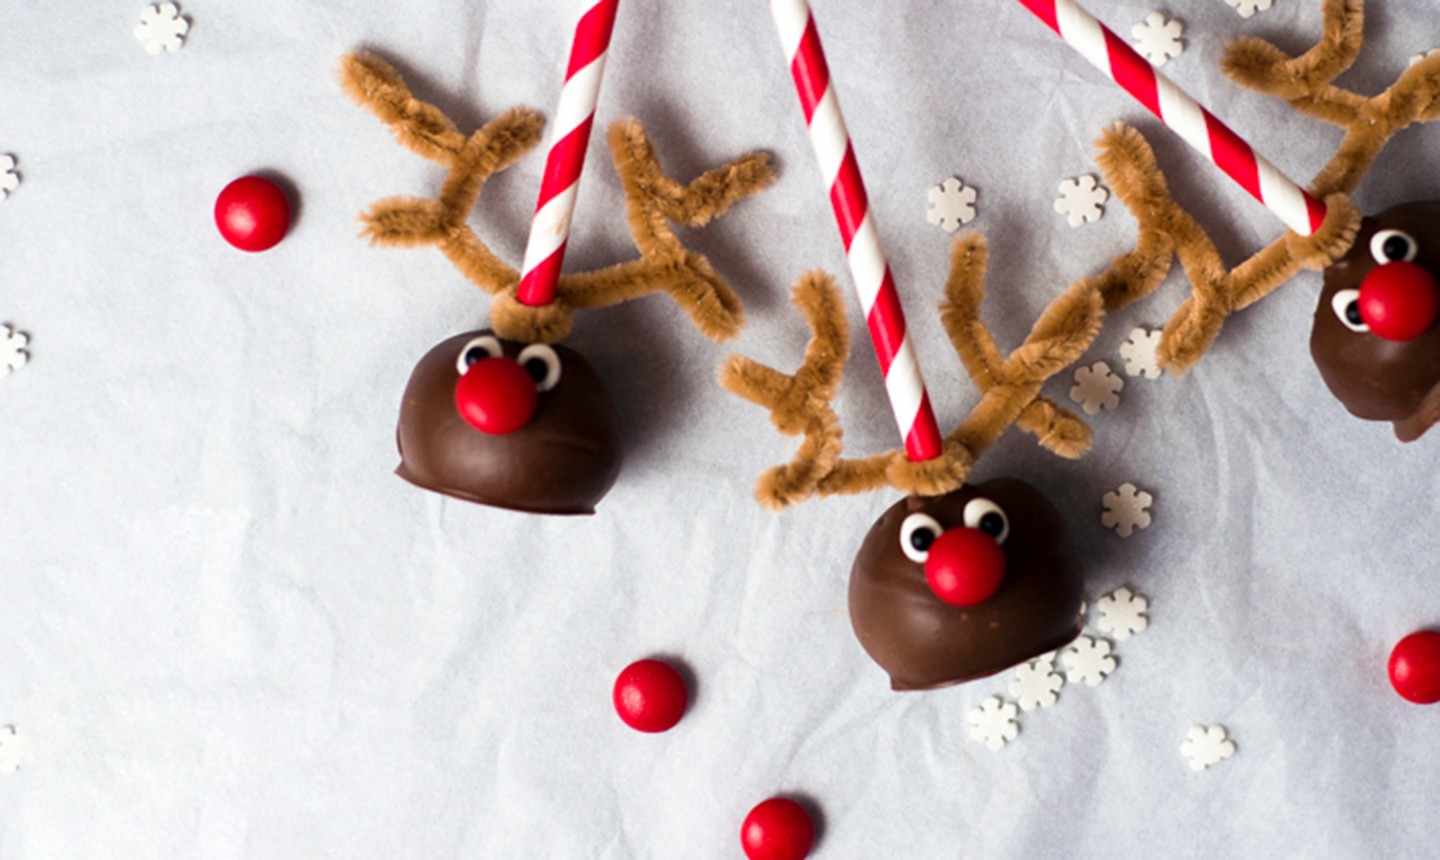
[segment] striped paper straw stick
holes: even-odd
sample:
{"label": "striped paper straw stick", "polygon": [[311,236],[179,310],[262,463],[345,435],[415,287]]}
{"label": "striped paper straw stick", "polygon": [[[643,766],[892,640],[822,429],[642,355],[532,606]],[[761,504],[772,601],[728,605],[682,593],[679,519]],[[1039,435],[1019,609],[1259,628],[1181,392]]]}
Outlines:
{"label": "striped paper straw stick", "polygon": [[874,221],[868,210],[868,199],[807,0],[771,0],[770,6],[802,106],[817,161],[828,190],[854,282],[886,384],[888,396],[910,460],[919,462],[940,456],[942,440],[905,325],[904,315]]}
{"label": "striped paper straw stick", "polygon": [[1203,154],[1299,235],[1309,235],[1321,227],[1327,208],[1251,148],[1246,142],[1157,70],[1137,52],[1072,0],[1019,0],[1087,60],[1121,86],[1189,144]]}
{"label": "striped paper straw stick", "polygon": [[546,305],[553,301],[559,279],[579,182],[590,137],[598,94],[619,0],[598,0],[587,8],[577,24],[568,65],[554,121],[554,130],[524,259],[517,298],[524,304],[534,306]]}

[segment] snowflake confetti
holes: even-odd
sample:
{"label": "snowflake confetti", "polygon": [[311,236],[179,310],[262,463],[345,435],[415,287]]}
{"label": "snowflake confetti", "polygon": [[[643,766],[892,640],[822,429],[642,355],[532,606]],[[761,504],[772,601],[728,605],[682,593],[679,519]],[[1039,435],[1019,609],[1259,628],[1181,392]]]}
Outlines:
{"label": "snowflake confetti", "polygon": [[967,719],[970,724],[970,735],[972,739],[985,744],[992,750],[998,750],[1018,736],[1019,727],[1016,719],[1018,712],[1016,704],[1005,702],[997,696],[992,696],[983,701],[980,705],[969,712]]}
{"label": "snowflake confetti", "polygon": [[928,190],[929,207],[927,213],[927,220],[948,232],[953,233],[961,226],[974,220],[976,216],[975,204],[977,197],[976,189],[964,185],[963,181],[955,177],[951,177]]}
{"label": "snowflake confetti", "polygon": [[1108,200],[1109,192],[1093,175],[1086,175],[1075,178],[1063,180],[1059,186],[1061,197],[1054,202],[1055,211],[1065,216],[1071,228],[1078,228],[1084,224],[1098,220],[1104,213],[1103,204]]}
{"label": "snowflake confetti", "polygon": [[1126,482],[1114,491],[1105,493],[1102,497],[1103,512],[1101,518],[1102,525],[1116,531],[1120,537],[1127,538],[1137,529],[1144,529],[1149,527],[1152,518],[1148,511],[1153,501],[1153,495],[1137,489],[1132,483]]}
{"label": "snowflake confetti", "polygon": [[1183,33],[1183,25],[1176,20],[1168,19],[1160,12],[1151,12],[1142,23],[1132,26],[1132,36],[1137,46],[1138,51],[1156,67],[1162,66],[1170,59],[1178,57],[1183,51],[1184,47],[1181,37]]}
{"label": "snowflake confetti", "polygon": [[149,6],[141,11],[141,23],[134,28],[134,34],[148,54],[155,55],[168,51],[172,52],[177,51],[183,46],[183,38],[189,28],[189,21],[182,16],[176,3],[168,2]]}
{"label": "snowflake confetti", "polygon": [[0,200],[6,199],[11,192],[15,191],[20,183],[20,174],[16,172],[17,160],[14,156],[8,154],[0,153]]}
{"label": "snowflake confetti", "polygon": [[1096,624],[1097,629],[1111,635],[1118,641],[1125,641],[1133,635],[1144,631],[1149,626],[1146,612],[1148,608],[1148,601],[1145,597],[1134,594],[1127,587],[1121,587],[1097,601],[1098,617]]}
{"label": "snowflake confetti", "polygon": [[1120,401],[1118,393],[1124,386],[1124,380],[1118,376],[1114,375],[1106,362],[1100,361],[1088,367],[1079,367],[1074,374],[1074,384],[1068,394],[1072,401],[1081,404],[1087,415],[1096,415],[1103,409],[1112,409],[1117,407]]}
{"label": "snowflake confetti", "polygon": [[1151,379],[1159,378],[1163,372],[1158,363],[1157,351],[1162,335],[1161,331],[1138,327],[1131,332],[1127,341],[1120,348],[1120,353],[1124,363],[1124,369],[1127,376]]}
{"label": "snowflake confetti", "polygon": [[1273,4],[1273,0],[1226,0],[1226,3],[1234,8],[1241,17],[1245,18],[1249,18],[1258,12],[1270,9]]}
{"label": "snowflake confetti", "polygon": [[1186,739],[1180,746],[1181,754],[1187,759],[1192,770],[1198,772],[1233,756],[1236,750],[1234,742],[1229,739],[1227,730],[1221,725],[1206,726],[1196,725],[1189,729]]}
{"label": "snowflake confetti", "polygon": [[1053,654],[1030,661],[1020,666],[1014,679],[1009,686],[1009,694],[1015,698],[1020,709],[1027,712],[1040,708],[1049,708],[1058,701],[1058,693],[1063,687],[1065,682],[1063,677],[1054,671]]}
{"label": "snowflake confetti", "polygon": [[1429,57],[1438,53],[1440,53],[1440,48],[1428,51],[1410,57],[1407,64],[1407,68],[1412,67],[1418,64]]}
{"label": "snowflake confetti", "polygon": [[1111,646],[1108,641],[1087,636],[1080,636],[1069,646],[1062,651],[1061,658],[1064,663],[1066,680],[1070,683],[1084,683],[1089,686],[1097,686],[1116,670],[1117,663],[1111,652]]}
{"label": "snowflake confetti", "polygon": [[0,324],[0,378],[7,376],[12,372],[17,371],[27,363],[29,358],[27,347],[29,339],[25,333],[17,331],[9,325]]}
{"label": "snowflake confetti", "polygon": [[20,766],[21,742],[17,728],[12,725],[0,726],[0,773],[15,773]]}

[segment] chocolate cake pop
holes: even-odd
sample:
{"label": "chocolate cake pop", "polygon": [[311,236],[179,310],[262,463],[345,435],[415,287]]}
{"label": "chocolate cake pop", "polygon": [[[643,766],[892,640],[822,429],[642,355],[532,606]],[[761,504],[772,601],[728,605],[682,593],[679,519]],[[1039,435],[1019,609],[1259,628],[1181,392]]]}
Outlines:
{"label": "chocolate cake pop", "polygon": [[[1083,583],[1079,565],[1057,510],[1038,490],[1021,480],[1000,479],[967,486],[941,497],[906,497],[887,510],[867,533],[850,574],[849,599],[851,622],[862,647],[890,676],[893,690],[916,690],[937,687],[986,676],[1066,645],[1080,633]],[[994,552],[979,551],[987,543]]]}
{"label": "chocolate cake pop", "polygon": [[620,466],[619,420],[599,376],[579,354],[561,345],[526,344],[502,340],[488,330],[452,336],[431,350],[414,369],[402,401],[397,438],[402,461],[396,473],[415,485],[458,498],[521,511],[557,514],[590,513],[614,483]]}
{"label": "chocolate cake pop", "polygon": [[614,124],[608,136],[639,258],[594,271],[559,276],[552,296],[534,303],[519,290],[520,274],[488,249],[466,221],[490,175],[513,164],[539,141],[540,117],[516,108],[466,136],[437,107],[415,99],[398,72],[371,54],[350,54],[341,63],[341,81],[347,93],[393,129],[402,145],[448,169],[439,199],[391,198],[377,202],[362,218],[365,234],[376,244],[400,247],[435,244],[470,281],[492,295],[491,330],[454,336],[432,349],[415,369],[405,393],[397,435],[402,461],[397,473],[418,486],[483,504],[536,513],[590,513],[616,480],[621,450],[617,413],[596,373],[576,352],[556,344],[570,333],[576,311],[605,307],[655,292],[669,293],[705,336],[721,341],[736,334],[744,314],[738,297],[702,256],[684,248],[669,222],[700,227],[773,181],[766,155],[749,154],[683,185],[665,175],[643,129],[633,119]]}
{"label": "chocolate cake pop", "polygon": [[801,367],[789,375],[742,356],[732,356],[720,374],[730,391],[766,407],[777,429],[804,439],[792,461],[765,472],[756,493],[766,506],[781,507],[818,495],[858,493],[890,487],[906,493],[869,529],[852,566],[848,596],[852,626],[864,650],[889,674],[894,690],[926,689],[989,675],[1065,645],[1080,632],[1083,569],[1056,509],[1038,490],[1023,481],[1002,478],[975,485],[966,483],[977,458],[1012,425],[1035,435],[1043,447],[1064,457],[1078,457],[1089,448],[1092,433],[1082,420],[1041,393],[1044,382],[1073,364],[1092,342],[1105,310],[1101,292],[1114,272],[1077,281],[1049,304],[1022,345],[1007,356],[1001,353],[979,315],[988,260],[987,244],[979,234],[964,234],[955,241],[940,316],[950,340],[982,396],[967,416],[944,439],[940,457],[914,462],[901,448],[859,459],[842,458],[843,433],[833,403],[850,345],[844,307],[833,280],[819,272],[807,274],[793,289],[793,299],[813,331]]}
{"label": "chocolate cake pop", "polygon": [[1364,419],[1392,421],[1397,439],[1414,441],[1440,419],[1440,284],[1440,202],[1405,203],[1363,220],[1356,241],[1348,253],[1325,272],[1324,284],[1315,313],[1310,343],[1312,355],[1328,388],[1352,414]]}

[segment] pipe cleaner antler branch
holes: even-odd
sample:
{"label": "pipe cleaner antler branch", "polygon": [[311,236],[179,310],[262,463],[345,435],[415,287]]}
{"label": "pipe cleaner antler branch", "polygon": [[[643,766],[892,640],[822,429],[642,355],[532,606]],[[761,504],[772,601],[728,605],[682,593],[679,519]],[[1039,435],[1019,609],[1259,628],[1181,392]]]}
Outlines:
{"label": "pipe cleaner antler branch", "polygon": [[780,508],[815,495],[853,494],[889,485],[905,493],[930,496],[951,492],[965,482],[976,459],[1013,424],[1036,436],[1042,446],[1062,457],[1077,458],[1091,447],[1091,430],[1082,420],[1040,393],[1043,384],[1077,360],[1099,332],[1108,301],[1118,305],[1152,292],[1164,278],[1165,268],[1152,265],[1153,250],[1144,248],[1116,258],[1103,274],[1077,281],[1048,305],[1019,349],[1003,357],[980,316],[988,258],[988,246],[981,235],[971,232],[956,239],[940,313],[947,335],[983,397],[966,418],[946,436],[941,457],[914,463],[901,448],[860,459],[842,459],[843,433],[832,403],[850,346],[844,306],[833,280],[822,272],[806,273],[792,290],[793,301],[813,331],[803,364],[789,376],[741,355],[731,355],[719,373],[723,387],[769,410],[777,430],[804,438],[792,461],[764,472],[757,485],[757,496],[767,507]]}
{"label": "pipe cleaner antler branch", "polygon": [[1440,119],[1440,56],[1432,56],[1406,70],[1384,93],[1368,98],[1333,85],[1333,80],[1353,64],[1363,45],[1363,3],[1359,0],[1323,0],[1324,31],[1317,45],[1294,59],[1263,39],[1245,36],[1231,44],[1222,63],[1225,73],[1242,86],[1285,99],[1299,111],[1346,129],[1340,148],[1312,182],[1311,193],[1323,198],[1327,211],[1323,226],[1307,238],[1290,231],[1234,268],[1226,268],[1210,236],[1171,196],[1151,150],[1137,132],[1121,127],[1103,137],[1101,163],[1115,192],[1142,224],[1142,243],[1162,252],[1168,246],[1180,260],[1193,290],[1167,323],[1158,350],[1161,365],[1180,373],[1194,365],[1210,347],[1229,315],[1260,300],[1303,269],[1322,270],[1343,256],[1353,242],[1361,215],[1348,197],[1395,134],[1410,125]]}
{"label": "pipe cleaner antler branch", "polygon": [[1412,124],[1440,119],[1440,57],[1431,56],[1410,67],[1383,93],[1369,98],[1334,85],[1333,81],[1355,62],[1363,46],[1364,0],[1325,0],[1323,5],[1324,31],[1318,45],[1294,59],[1272,44],[1257,37],[1241,37],[1229,45],[1221,67],[1237,85],[1287,100],[1296,110],[1344,129],[1346,135],[1331,162],[1316,176],[1313,187],[1321,193],[1353,192],[1380,152],[1394,135]]}
{"label": "pipe cleaner antler branch", "polygon": [[527,306],[517,299],[518,271],[498,258],[466,222],[489,176],[510,166],[539,142],[542,120],[530,109],[513,108],[469,135],[462,134],[438,108],[415,98],[395,69],[373,54],[355,53],[343,57],[340,75],[345,92],[391,127],[402,146],[446,168],[447,176],[437,199],[394,197],[377,201],[363,217],[365,235],[375,244],[406,247],[434,244],[465,277],[495,298],[490,315],[493,328],[504,338],[525,342],[554,343],[570,332],[574,311],[609,306],[653,292],[667,292],[706,336],[719,341],[733,336],[744,322],[740,299],[703,256],[684,248],[669,222],[701,227],[739,201],[764,189],[774,180],[767,154],[751,152],[682,185],[666,176],[642,127],[634,119],[614,123],[607,139],[624,188],[629,226],[640,258],[591,272],[562,276],[554,303],[543,306]]}

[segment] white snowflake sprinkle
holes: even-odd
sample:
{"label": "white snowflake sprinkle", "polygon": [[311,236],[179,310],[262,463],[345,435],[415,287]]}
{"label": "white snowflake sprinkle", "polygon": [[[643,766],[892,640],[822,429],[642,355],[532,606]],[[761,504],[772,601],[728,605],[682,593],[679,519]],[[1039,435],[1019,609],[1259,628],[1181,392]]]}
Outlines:
{"label": "white snowflake sprinkle", "polygon": [[948,232],[953,233],[961,226],[974,220],[976,216],[975,204],[977,197],[976,189],[964,185],[963,181],[955,177],[951,177],[928,190],[929,207],[927,213],[927,220]]}
{"label": "white snowflake sprinkle", "polygon": [[1010,695],[1015,698],[1020,709],[1027,712],[1040,708],[1049,708],[1058,701],[1058,693],[1063,687],[1065,682],[1063,677],[1054,671],[1053,653],[1033,660],[1020,666],[1014,679],[1008,687]]}
{"label": "white snowflake sprinkle", "polygon": [[17,160],[14,156],[8,154],[0,153],[0,200],[6,199],[11,192],[15,191],[20,183],[20,174],[16,172]]}
{"label": "white snowflake sprinkle", "polygon": [[14,773],[19,769],[21,754],[21,739],[15,726],[11,725],[0,726],[0,773]]}
{"label": "white snowflake sprinkle", "polygon": [[9,325],[0,324],[0,378],[4,378],[12,372],[17,371],[26,364],[29,358],[27,347],[29,339],[25,333],[17,331]]}
{"label": "white snowflake sprinkle", "polygon": [[1429,57],[1438,53],[1440,53],[1440,49],[1434,49],[1410,57],[1407,64],[1407,68],[1412,67],[1418,64]]}
{"label": "white snowflake sprinkle", "polygon": [[1258,12],[1270,9],[1273,4],[1273,0],[1226,0],[1227,4],[1233,7],[1242,18],[1249,18]]}
{"label": "white snowflake sprinkle", "polygon": [[188,32],[189,21],[181,15],[176,3],[167,2],[156,5],[148,6],[141,11],[141,23],[134,28],[134,34],[148,54],[155,55],[168,51],[173,52],[182,48],[184,35]]}
{"label": "white snowflake sprinkle", "polygon": [[1097,629],[1111,635],[1118,641],[1125,641],[1133,635],[1144,631],[1149,626],[1146,612],[1148,608],[1148,601],[1145,597],[1133,594],[1129,588],[1121,587],[1097,601],[1098,617],[1096,624]]}
{"label": "white snowflake sprinkle", "polygon": [[1064,649],[1061,656],[1064,663],[1066,680],[1070,683],[1084,683],[1089,686],[1097,686],[1116,670],[1117,663],[1111,652],[1111,646],[1108,641],[1080,635],[1071,645]]}
{"label": "white snowflake sprinkle", "polygon": [[1063,180],[1059,186],[1061,196],[1054,203],[1054,210],[1065,216],[1071,228],[1078,228],[1084,224],[1098,220],[1104,213],[1103,204],[1108,200],[1109,192],[1093,175],[1086,175],[1075,178]]}
{"label": "white snowflake sprinkle", "polygon": [[1158,363],[1157,351],[1162,335],[1161,331],[1138,327],[1131,332],[1127,341],[1120,348],[1120,353],[1124,363],[1124,369],[1127,376],[1151,379],[1159,378],[1163,372]]}
{"label": "white snowflake sprinkle", "polygon": [[1153,502],[1153,497],[1150,493],[1138,490],[1133,483],[1126,482],[1114,491],[1105,493],[1102,497],[1103,510],[1101,520],[1103,526],[1115,530],[1120,537],[1127,538],[1136,530],[1148,528],[1152,520],[1148,510]]}
{"label": "white snowflake sprinkle", "polygon": [[1234,742],[1228,738],[1228,731],[1221,725],[1196,725],[1189,729],[1186,739],[1180,746],[1181,754],[1187,759],[1192,770],[1198,772],[1233,756],[1236,750]]}
{"label": "white snowflake sprinkle", "polygon": [[1113,373],[1106,362],[1100,361],[1088,367],[1079,367],[1074,374],[1074,384],[1068,394],[1072,401],[1080,404],[1087,415],[1096,415],[1103,409],[1112,409],[1117,407],[1120,401],[1118,393],[1124,386],[1124,380]]}
{"label": "white snowflake sprinkle", "polygon": [[1142,23],[1132,26],[1132,36],[1139,52],[1156,67],[1162,66],[1170,59],[1180,56],[1184,48],[1182,40],[1183,26],[1178,20],[1168,20],[1161,12],[1151,12]]}
{"label": "white snowflake sprinkle", "polygon": [[1002,701],[998,696],[992,696],[983,701],[980,705],[969,712],[967,719],[970,724],[970,735],[973,740],[986,744],[991,750],[998,750],[1018,736],[1019,727],[1016,718],[1018,714],[1016,705]]}

